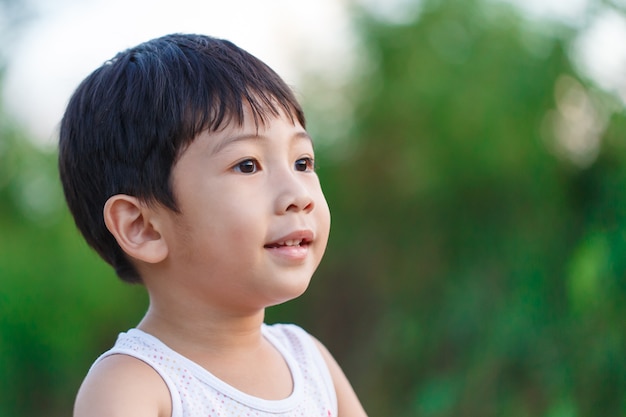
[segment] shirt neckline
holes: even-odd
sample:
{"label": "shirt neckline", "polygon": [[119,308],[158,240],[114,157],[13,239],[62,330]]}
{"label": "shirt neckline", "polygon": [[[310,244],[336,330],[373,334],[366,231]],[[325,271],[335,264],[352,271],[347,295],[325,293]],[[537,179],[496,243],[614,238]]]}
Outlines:
{"label": "shirt neckline", "polygon": [[260,411],[276,413],[286,412],[294,408],[299,402],[302,396],[303,384],[303,377],[300,369],[295,359],[280,342],[269,330],[269,326],[263,323],[261,329],[262,334],[279,352],[287,364],[290,372],[293,384],[293,388],[291,393],[288,397],[278,400],[268,400],[248,394],[229,384],[222,380],[200,365],[172,349],[156,337],[139,329],[134,328],[127,331],[128,336],[138,336],[142,338],[147,339],[186,367],[197,378],[204,383],[210,386],[219,392],[246,406],[254,408]]}

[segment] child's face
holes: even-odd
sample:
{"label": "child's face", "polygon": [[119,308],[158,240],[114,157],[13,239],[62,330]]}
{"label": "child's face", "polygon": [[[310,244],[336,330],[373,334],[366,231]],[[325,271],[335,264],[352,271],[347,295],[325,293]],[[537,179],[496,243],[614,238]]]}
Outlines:
{"label": "child's face", "polygon": [[194,295],[211,298],[209,302],[231,308],[261,308],[283,302],[298,296],[305,290],[325,251],[330,227],[330,213],[313,166],[313,146],[310,138],[299,123],[294,124],[287,117],[273,118],[257,129],[251,115],[247,114],[243,127],[232,125],[220,132],[200,134],[183,153],[173,169],[172,184],[180,214],[170,213],[166,219],[164,231],[169,250],[168,266],[177,280],[193,286]]}

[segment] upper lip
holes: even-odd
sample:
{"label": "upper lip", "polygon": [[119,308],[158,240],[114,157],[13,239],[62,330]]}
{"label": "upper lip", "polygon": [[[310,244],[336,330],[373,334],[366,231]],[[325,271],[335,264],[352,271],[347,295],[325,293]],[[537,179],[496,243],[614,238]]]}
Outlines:
{"label": "upper lip", "polygon": [[274,247],[283,246],[289,243],[300,245],[303,244],[308,244],[313,241],[314,235],[312,231],[308,230],[300,230],[288,234],[278,238],[264,245],[266,247]]}

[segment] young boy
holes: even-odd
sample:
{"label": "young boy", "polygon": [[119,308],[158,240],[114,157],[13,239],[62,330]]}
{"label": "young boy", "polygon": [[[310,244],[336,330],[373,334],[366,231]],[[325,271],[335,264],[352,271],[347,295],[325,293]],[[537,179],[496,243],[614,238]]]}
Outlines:
{"label": "young boy", "polygon": [[122,280],[143,284],[150,297],[150,308],[136,328],[120,334],[114,347],[96,360],[82,385],[75,403],[74,416],[174,416],[366,416],[344,373],[323,346],[296,325],[264,325],[264,308],[298,297],[305,291],[326,247],[330,222],[329,210],[315,172],[312,141],[306,131],[303,112],[290,89],[268,66],[228,41],[197,35],[175,34],[152,40],[119,54],[85,79],[71,98],[60,128],[59,167],[67,203],[84,238],[115,270]]}

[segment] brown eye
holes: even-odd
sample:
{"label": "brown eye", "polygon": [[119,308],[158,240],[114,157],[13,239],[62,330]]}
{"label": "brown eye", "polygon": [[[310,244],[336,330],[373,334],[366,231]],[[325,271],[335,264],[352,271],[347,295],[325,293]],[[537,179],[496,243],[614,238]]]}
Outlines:
{"label": "brown eye", "polygon": [[295,167],[296,171],[304,172],[313,171],[314,169],[314,162],[312,158],[302,158],[296,161],[295,163]]}
{"label": "brown eye", "polygon": [[258,163],[256,160],[250,159],[246,159],[236,164],[233,169],[237,172],[243,173],[245,174],[249,174],[257,172],[259,168]]}

